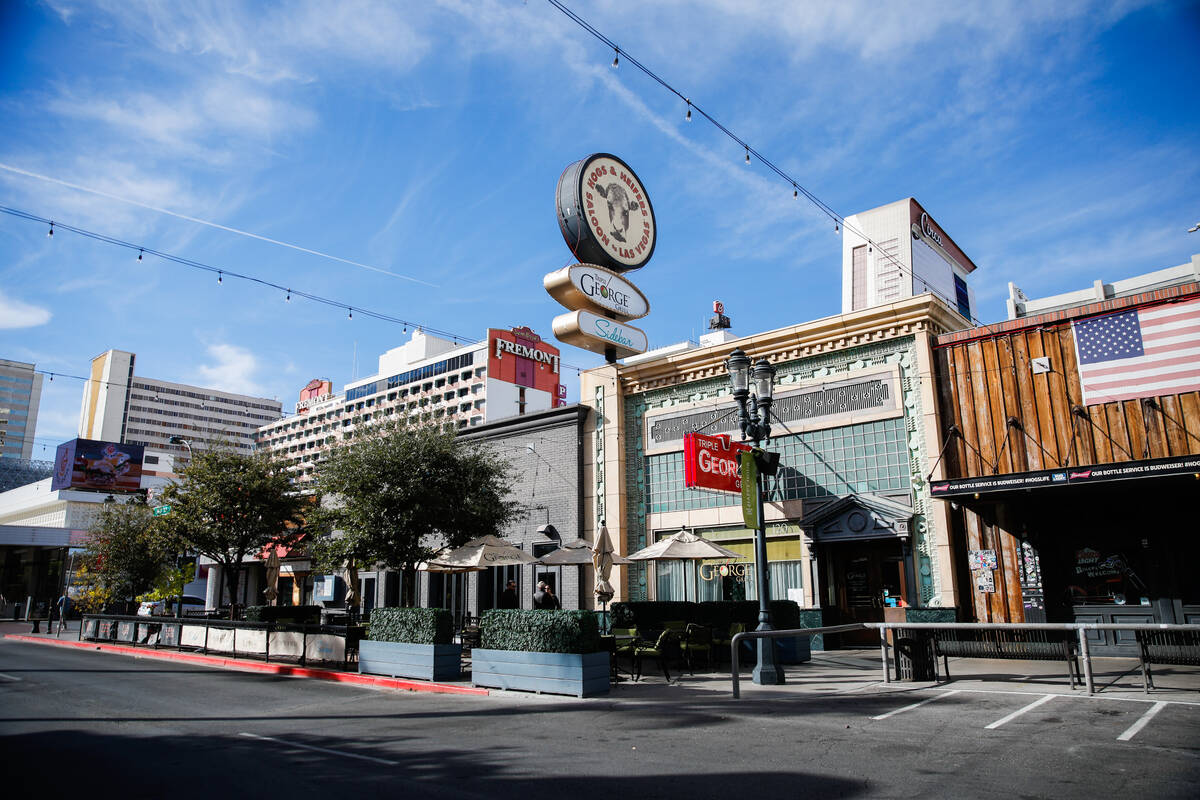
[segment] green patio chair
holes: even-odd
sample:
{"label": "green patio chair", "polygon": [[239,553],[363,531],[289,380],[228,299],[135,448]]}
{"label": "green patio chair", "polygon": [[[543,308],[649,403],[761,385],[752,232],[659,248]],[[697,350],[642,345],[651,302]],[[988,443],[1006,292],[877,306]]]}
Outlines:
{"label": "green patio chair", "polygon": [[712,649],[713,645],[711,632],[707,627],[692,623],[686,626],[684,638],[680,645],[684,658],[690,673],[694,675],[695,663],[698,657],[703,656],[707,667],[711,672],[712,666]]}
{"label": "green patio chair", "polygon": [[662,669],[665,679],[669,683],[671,679],[668,665],[671,660],[678,662],[681,654],[679,640],[677,634],[670,630],[664,630],[653,645],[643,641],[639,642],[634,649],[634,681],[640,680],[642,670],[642,665],[645,659],[649,658],[657,660]]}

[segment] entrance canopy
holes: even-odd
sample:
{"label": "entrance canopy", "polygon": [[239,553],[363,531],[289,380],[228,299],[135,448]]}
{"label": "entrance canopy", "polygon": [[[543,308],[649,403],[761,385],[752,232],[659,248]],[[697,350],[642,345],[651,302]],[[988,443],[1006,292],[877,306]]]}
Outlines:
{"label": "entrance canopy", "polygon": [[906,539],[910,536],[910,523],[914,513],[912,507],[874,494],[851,494],[820,507],[799,521],[809,541],[823,543],[891,538]]}

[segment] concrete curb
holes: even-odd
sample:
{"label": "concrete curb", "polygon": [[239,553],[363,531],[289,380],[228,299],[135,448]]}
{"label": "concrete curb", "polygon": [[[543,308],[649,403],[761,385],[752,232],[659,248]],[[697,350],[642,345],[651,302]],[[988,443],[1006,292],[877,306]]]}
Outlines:
{"label": "concrete curb", "polygon": [[482,688],[376,676],[283,664],[272,664],[179,652],[146,650],[128,646],[76,641],[64,641],[24,634],[5,634],[3,639],[55,646],[100,651],[141,658],[175,661],[231,670],[321,680],[380,688],[447,694],[488,696],[491,692]]}

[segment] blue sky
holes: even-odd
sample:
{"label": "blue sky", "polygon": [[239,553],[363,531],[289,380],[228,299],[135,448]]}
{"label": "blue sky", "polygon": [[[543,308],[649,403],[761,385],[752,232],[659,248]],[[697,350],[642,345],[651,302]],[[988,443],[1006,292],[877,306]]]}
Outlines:
{"label": "blue sky", "polygon": [[[558,231],[552,199],[563,167],[595,151],[614,152],[636,169],[654,205],[660,239],[651,263],[631,277],[651,300],[652,314],[639,322],[654,347],[698,336],[718,297],[743,335],[840,312],[840,239],[827,219],[705,121],[684,122],[685,105],[612,53],[544,0],[250,3],[36,2],[0,2],[0,205],[478,339],[488,327],[528,325],[546,336],[559,307],[541,288],[542,275],[573,261]],[[570,7],[844,216],[914,195],[981,267],[972,277],[984,322],[1003,319],[1008,280],[1037,297],[1182,263],[1200,249],[1200,235],[1185,232],[1200,219],[1200,101],[1200,8],[1194,3],[1086,2],[780,2],[745,0],[567,3]],[[287,409],[312,376],[343,382],[374,371],[377,355],[407,338],[399,327],[225,279],[61,231],[49,239],[44,226],[0,213],[0,357],[36,362],[39,369],[85,375],[91,358],[110,347],[137,352],[139,374],[280,398]],[[45,384],[35,453],[75,434],[82,384],[61,377]],[[345,259],[333,260],[166,214],[164,210]],[[600,358],[563,345],[565,363],[588,367]],[[579,386],[571,369],[564,376],[574,400]]]}

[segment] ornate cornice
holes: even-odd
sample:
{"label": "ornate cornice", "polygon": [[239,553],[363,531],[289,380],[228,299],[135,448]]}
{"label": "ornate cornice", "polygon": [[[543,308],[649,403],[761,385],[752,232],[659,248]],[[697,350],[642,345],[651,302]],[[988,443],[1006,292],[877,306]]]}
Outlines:
{"label": "ornate cornice", "polygon": [[773,362],[780,363],[920,333],[934,336],[964,327],[962,318],[943,302],[928,294],[845,314],[828,317],[709,346],[668,354],[660,358],[618,366],[617,372],[623,394],[633,394],[726,375],[724,360],[735,347],[740,347],[753,359],[764,357]]}

